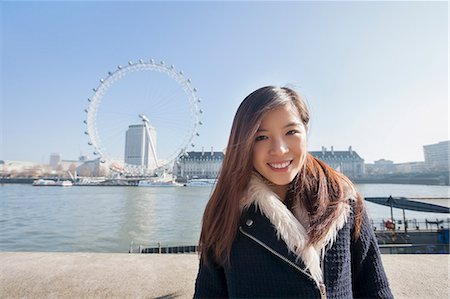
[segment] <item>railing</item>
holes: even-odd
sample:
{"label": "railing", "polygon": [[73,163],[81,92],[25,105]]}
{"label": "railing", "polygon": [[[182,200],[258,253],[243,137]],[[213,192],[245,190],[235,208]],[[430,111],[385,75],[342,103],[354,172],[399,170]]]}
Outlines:
{"label": "railing", "polygon": [[132,242],[129,249],[129,253],[149,253],[160,254],[193,253],[197,253],[199,249],[199,245],[180,245],[162,244],[160,242],[152,244],[146,245],[142,245],[134,246]]}
{"label": "railing", "polygon": [[385,244],[379,244],[380,252],[384,254],[449,254],[449,244]]}
{"label": "railing", "polygon": [[[407,219],[405,223],[403,220],[395,220],[395,231],[399,232],[426,231],[438,231],[442,229],[450,229],[450,218],[445,219],[427,219],[423,220],[411,219]],[[388,228],[390,224],[388,219],[372,219],[371,222],[372,226],[375,231],[392,231],[392,229]]]}
{"label": "railing", "polygon": [[[382,253],[448,253],[448,231],[450,228],[450,218],[447,219],[418,221],[417,219],[407,219],[406,224],[401,220],[397,220],[395,224],[395,230],[386,228],[388,221],[383,219],[372,219],[371,223],[376,235],[379,246]],[[135,245],[132,242],[129,248],[129,253],[151,253],[156,254],[197,253],[199,250],[199,246],[190,244],[164,244],[158,243]],[[447,229],[447,238],[442,234]]]}

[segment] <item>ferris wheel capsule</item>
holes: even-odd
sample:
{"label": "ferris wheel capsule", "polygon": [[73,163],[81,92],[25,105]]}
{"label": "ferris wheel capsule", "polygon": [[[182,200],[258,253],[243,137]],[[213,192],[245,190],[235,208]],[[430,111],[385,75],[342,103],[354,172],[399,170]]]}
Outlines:
{"label": "ferris wheel capsule", "polygon": [[100,79],[100,82],[103,83],[104,83],[104,79]]}
{"label": "ferris wheel capsule", "polygon": [[145,62],[141,59],[139,59],[139,63],[142,64]]}
{"label": "ferris wheel capsule", "polygon": [[164,63],[166,62],[162,61],[160,63],[162,66],[166,64]]}
{"label": "ferris wheel capsule", "polygon": [[134,64],[132,63],[134,62],[130,61],[127,63],[131,66]]}
{"label": "ferris wheel capsule", "polygon": [[85,124],[87,124],[87,121],[85,120],[82,122]]}
{"label": "ferris wheel capsule", "polygon": [[84,109],[84,112],[88,113],[88,109]]}
{"label": "ferris wheel capsule", "polygon": [[202,115],[203,111],[202,108],[201,110],[200,108],[199,113],[201,113]]}
{"label": "ferris wheel capsule", "polygon": [[95,88],[91,89],[95,92],[97,92],[97,88]]}
{"label": "ferris wheel capsule", "polygon": [[118,65],[117,67],[120,71],[122,68],[122,66]]}
{"label": "ferris wheel capsule", "polygon": [[154,59],[150,59],[150,63],[151,65],[155,64],[155,63]]}
{"label": "ferris wheel capsule", "polygon": [[90,98],[86,99],[89,101],[87,102],[91,102],[91,99]]}
{"label": "ferris wheel capsule", "polygon": [[108,75],[111,76],[112,74],[111,70],[110,72],[109,70]]}

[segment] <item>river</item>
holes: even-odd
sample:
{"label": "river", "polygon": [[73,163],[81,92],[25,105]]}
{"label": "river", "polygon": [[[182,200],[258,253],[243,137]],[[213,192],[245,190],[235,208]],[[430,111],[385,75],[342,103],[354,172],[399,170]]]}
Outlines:
{"label": "river", "polygon": [[[211,192],[211,187],[180,187],[176,188],[136,187],[91,187],[87,186],[59,187],[34,187],[30,185],[6,184],[0,186],[0,251],[87,252],[127,252],[131,243],[135,244],[154,245],[158,242],[169,245],[197,245],[200,231],[202,214]],[[403,185],[387,184],[361,184],[356,186],[363,196],[447,197],[450,193],[450,186]],[[369,215],[376,224],[383,219],[390,218],[390,208],[366,202]],[[449,215],[406,211],[406,218],[419,221],[441,219],[448,221]],[[394,218],[399,219],[403,218],[401,210],[394,209]],[[440,199],[431,202],[448,206],[448,200]]]}

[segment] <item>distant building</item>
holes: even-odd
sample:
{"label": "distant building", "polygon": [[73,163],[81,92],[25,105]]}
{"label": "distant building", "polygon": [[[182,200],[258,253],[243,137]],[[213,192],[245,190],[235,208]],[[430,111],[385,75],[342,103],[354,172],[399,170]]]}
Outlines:
{"label": "distant building", "polygon": [[433,171],[449,171],[450,165],[449,159],[450,153],[450,140],[446,140],[448,141],[443,141],[435,144],[425,145],[423,146],[424,152],[424,157],[427,168]]}
{"label": "distant building", "polygon": [[365,172],[364,165],[364,160],[354,151],[353,151],[351,145],[347,151],[335,151],[332,145],[330,152],[324,147],[322,145],[322,151],[311,151],[310,153],[317,158],[323,161],[331,167],[339,171],[344,174],[350,178],[358,178],[362,176]]}
{"label": "distant building", "polygon": [[51,167],[52,170],[57,170],[62,160],[62,155],[59,153],[52,153],[50,156],[49,163]]}
{"label": "distant building", "polygon": [[89,156],[84,155],[80,155],[82,156],[79,156],[79,161],[84,162],[84,161],[88,161],[89,160]]}
{"label": "distant building", "polygon": [[222,165],[224,154],[223,152],[214,152],[211,146],[211,151],[205,152],[203,148],[201,152],[191,151],[179,157],[175,163],[174,172],[178,178],[181,178],[186,180],[194,178],[201,178],[214,179],[218,177],[220,169]]}
{"label": "distant building", "polygon": [[81,162],[83,163],[82,164],[77,166],[76,171],[77,175],[87,177],[92,177],[103,176],[107,173],[101,173],[101,165],[100,158],[96,158],[98,159]]}
{"label": "distant building", "polygon": [[395,173],[396,171],[396,167],[393,161],[390,160],[380,159],[371,164],[365,164],[365,174],[372,175],[388,174]]}
{"label": "distant building", "polygon": [[399,173],[421,173],[425,171],[426,169],[426,167],[425,162],[421,161],[417,162],[411,162],[397,163],[395,164],[396,172]]}
{"label": "distant building", "polygon": [[[146,132],[144,125],[130,125],[126,133],[125,146],[125,155],[124,160],[126,164],[137,165],[147,169],[152,169],[156,168],[156,162],[153,156],[152,149],[150,145],[150,141]],[[153,150],[154,148],[156,152],[156,144],[157,136],[156,129],[150,125],[149,130],[153,145]]]}
{"label": "distant building", "polygon": [[15,177],[19,176],[24,177],[33,177],[41,175],[44,173],[49,172],[48,165],[44,165],[39,163],[28,161],[5,160],[0,163],[0,175],[2,176]]}
{"label": "distant building", "polygon": [[69,171],[72,173],[76,171],[77,167],[81,166],[82,164],[86,162],[87,161],[73,160],[61,160],[61,161],[58,167],[58,170],[63,171]]}

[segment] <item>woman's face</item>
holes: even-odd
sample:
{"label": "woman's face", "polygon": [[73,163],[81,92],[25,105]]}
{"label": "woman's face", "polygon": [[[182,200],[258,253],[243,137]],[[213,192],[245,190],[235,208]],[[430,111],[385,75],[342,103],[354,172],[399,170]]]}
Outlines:
{"label": "woman's face", "polygon": [[266,113],[263,117],[259,128],[255,136],[253,155],[253,165],[256,170],[269,181],[276,185],[287,185],[293,180],[303,165],[306,152],[306,129],[300,118],[298,111],[293,104],[286,104]]}

